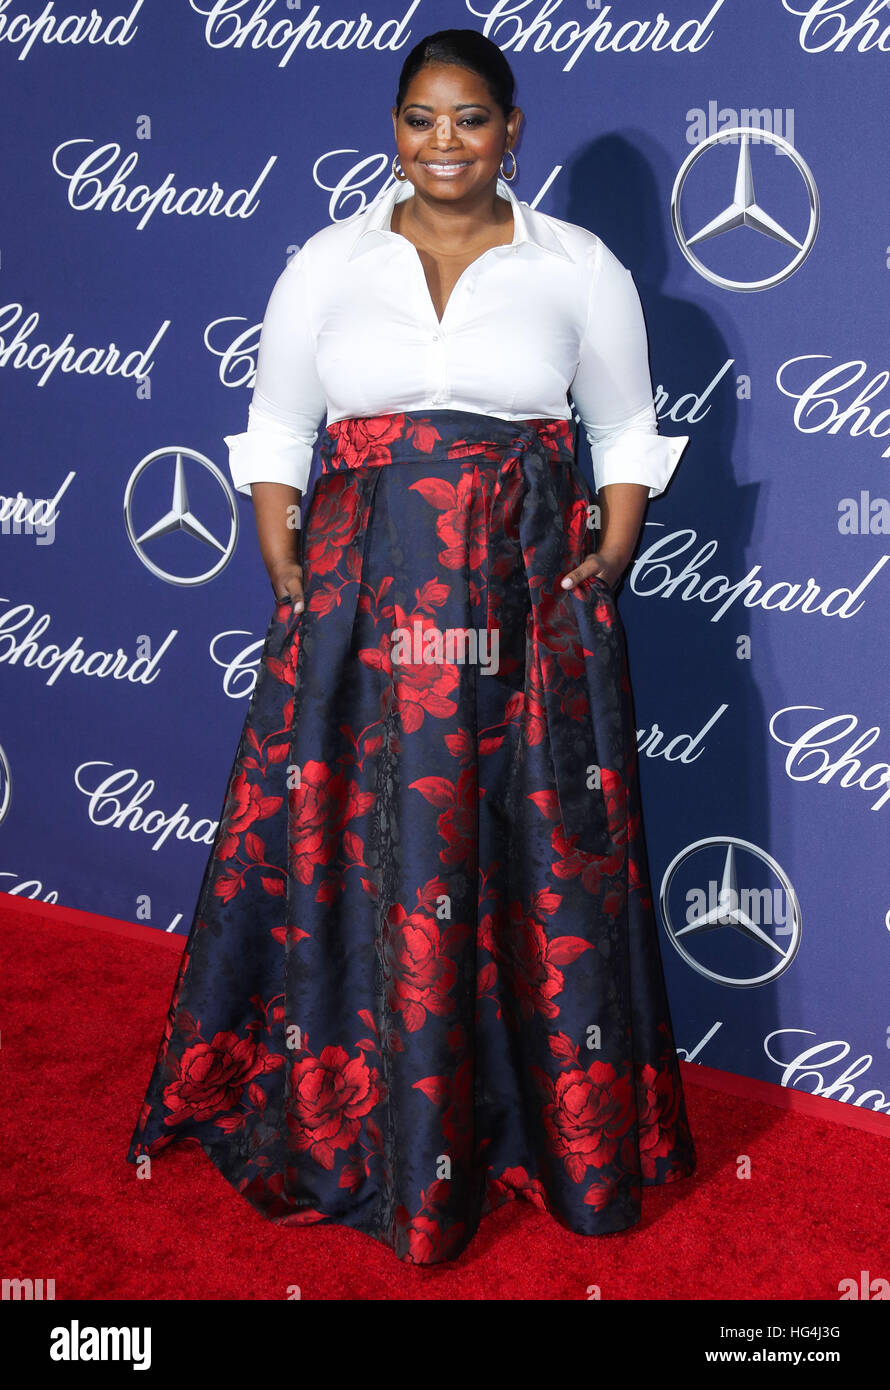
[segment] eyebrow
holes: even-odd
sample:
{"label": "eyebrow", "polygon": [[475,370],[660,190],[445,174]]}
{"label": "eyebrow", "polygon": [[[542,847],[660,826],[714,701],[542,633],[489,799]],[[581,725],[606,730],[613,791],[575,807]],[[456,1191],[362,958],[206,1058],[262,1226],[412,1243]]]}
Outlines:
{"label": "eyebrow", "polygon": [[[477,109],[490,112],[490,108],[482,103],[464,103],[462,104],[453,104],[452,109],[456,111],[467,109]],[[410,103],[403,110],[414,109],[433,112],[434,107],[419,103]]]}

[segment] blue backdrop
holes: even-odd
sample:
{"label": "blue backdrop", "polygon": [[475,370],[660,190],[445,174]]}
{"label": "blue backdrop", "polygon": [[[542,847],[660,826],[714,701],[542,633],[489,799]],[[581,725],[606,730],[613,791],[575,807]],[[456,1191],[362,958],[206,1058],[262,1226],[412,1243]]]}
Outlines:
{"label": "blue backdrop", "polygon": [[[890,758],[887,627],[890,604],[890,388],[886,357],[890,210],[884,101],[890,37],[889,0],[688,0],[587,5],[581,0],[389,0],[352,12],[338,0],[294,6],[286,0],[0,1],[0,110],[5,131],[0,246],[0,404],[2,411],[0,885],[8,892],[187,932],[272,603],[248,500],[232,492],[223,435],[245,429],[259,327],[271,287],[290,254],[319,226],[357,213],[391,181],[391,105],[402,60],[421,36],[441,27],[476,27],[500,44],[514,68],[523,123],[514,188],[523,201],[595,231],[633,272],[649,324],[653,381],[663,433],[692,435],[669,492],[651,503],[636,562],[620,594],[636,698],[646,830],[675,1029],[681,1049],[697,1062],[890,1111],[888,1018]],[[591,477],[583,436],[578,461]]]}

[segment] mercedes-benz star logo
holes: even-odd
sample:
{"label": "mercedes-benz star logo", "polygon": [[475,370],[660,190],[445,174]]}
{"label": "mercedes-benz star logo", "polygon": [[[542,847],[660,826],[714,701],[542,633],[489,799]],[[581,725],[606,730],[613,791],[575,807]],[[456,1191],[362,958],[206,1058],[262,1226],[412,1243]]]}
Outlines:
{"label": "mercedes-benz star logo", "polygon": [[[746,989],[773,981],[789,968],[798,950],[801,936],[801,913],[799,901],[789,877],[775,859],[760,847],[741,838],[716,836],[700,840],[682,850],[668,866],[661,885],[660,908],[666,930],[675,949],[692,968],[715,983]],[[747,864],[744,879],[746,886],[739,890],[736,862],[738,857],[756,862]],[[678,907],[681,887],[686,886],[683,920],[671,910]],[[695,857],[697,876],[682,870]]]}
{"label": "mercedes-benz star logo", "polygon": [[[206,583],[215,577],[228,563],[236,547],[238,534],[238,511],[232,491],[220,469],[207,458],[195,450],[172,446],[155,450],[140,461],[134,469],[127,483],[124,500],[124,515],[127,535],[141,562],[156,576],[169,583],[180,586],[192,586]],[[152,560],[146,552],[145,546],[175,532],[180,532],[212,550],[218,557],[210,567],[193,575],[176,573]],[[148,526],[140,530],[133,520],[135,489],[151,465],[163,459],[174,459],[170,507]],[[186,460],[197,462],[218,485],[224,500],[224,513],[228,519],[228,534],[223,541],[191,510],[186,480]],[[204,505],[219,511],[219,504],[211,498],[203,498]],[[156,514],[159,509],[153,495],[151,514]]]}
{"label": "mercedes-benz star logo", "polygon": [[[671,216],[673,229],[681,251],[697,272],[714,285],[742,292],[758,291],[778,285],[797,271],[812,249],[818,231],[820,212],[819,194],[810,168],[791,144],[782,137],[757,127],[733,127],[714,134],[701,142],[689,155],[678,172],[671,195]],[[766,211],[756,200],[750,150],[751,137],[776,147],[789,157],[802,179],[809,200],[809,223],[802,242]],[[681,213],[682,195],[689,173],[697,161],[717,144],[732,137],[740,140],[733,199],[716,216],[691,234],[685,230]],[[793,250],[794,254],[785,266],[770,276],[749,281],[725,277],[708,268],[692,248],[741,227],[747,227]]]}

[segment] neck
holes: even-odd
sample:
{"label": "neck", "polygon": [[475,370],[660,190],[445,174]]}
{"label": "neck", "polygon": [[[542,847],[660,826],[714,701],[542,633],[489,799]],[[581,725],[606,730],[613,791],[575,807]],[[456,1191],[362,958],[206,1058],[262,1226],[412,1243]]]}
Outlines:
{"label": "neck", "polygon": [[454,202],[429,198],[415,187],[413,194],[395,204],[391,221],[398,225],[393,230],[410,231],[426,240],[445,247],[452,245],[461,247],[490,235],[492,228],[512,222],[512,208],[508,200],[502,197],[494,184],[483,188],[476,194]]}

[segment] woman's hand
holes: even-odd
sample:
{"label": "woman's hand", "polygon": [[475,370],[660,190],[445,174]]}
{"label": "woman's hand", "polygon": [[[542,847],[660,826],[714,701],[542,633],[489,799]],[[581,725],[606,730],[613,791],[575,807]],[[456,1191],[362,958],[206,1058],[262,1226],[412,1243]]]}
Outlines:
{"label": "woman's hand", "polygon": [[648,485],[634,483],[606,484],[599,489],[598,498],[602,516],[602,527],[597,551],[586,557],[580,566],[569,572],[561,581],[563,588],[572,589],[579,582],[595,574],[601,576],[613,590],[620,581],[634,554],[648,498]]}
{"label": "woman's hand", "polygon": [[291,601],[294,612],[302,611],[304,599],[302,582],[303,574],[298,558],[301,552],[300,509],[301,491],[289,485],[275,482],[261,481],[252,484],[251,493],[254,506],[260,550],[277,601]]}
{"label": "woman's hand", "polygon": [[580,582],[595,575],[601,576],[612,590],[619,582],[628,564],[617,560],[613,560],[599,552],[586,557],[579,567],[568,572],[561,581],[562,587],[566,589],[574,588]]}
{"label": "woman's hand", "polygon": [[303,576],[302,567],[295,562],[270,568],[269,574],[276,600],[281,601],[291,601],[294,613],[303,611],[304,599],[302,582]]}

